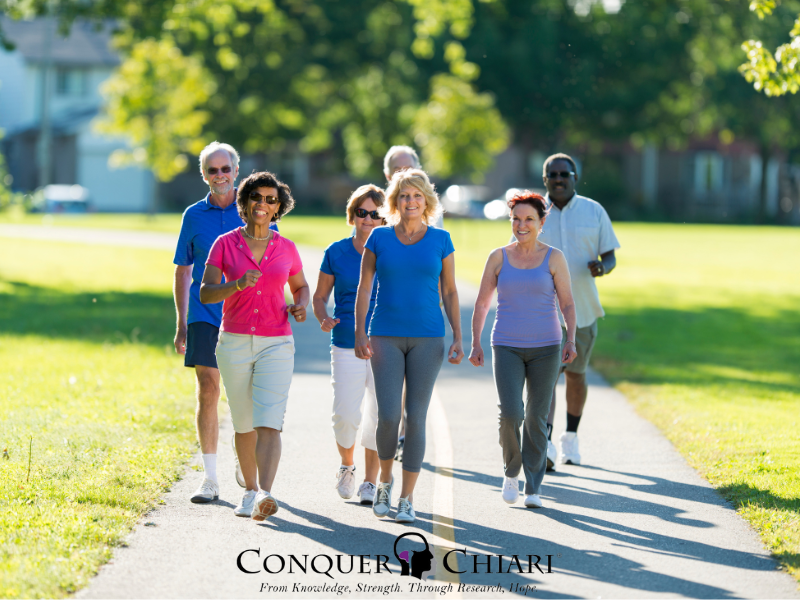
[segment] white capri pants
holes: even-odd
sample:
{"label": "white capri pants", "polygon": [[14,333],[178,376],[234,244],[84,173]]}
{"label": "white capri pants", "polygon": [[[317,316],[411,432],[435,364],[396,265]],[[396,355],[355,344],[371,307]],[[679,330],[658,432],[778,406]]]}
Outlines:
{"label": "white capri pants", "polygon": [[[374,382],[370,361],[357,358],[353,348],[342,348],[331,345],[331,381],[333,389],[333,409],[332,420],[336,443],[345,448],[350,448],[355,444],[359,423],[362,427],[361,446],[376,451],[376,433],[378,413]],[[362,402],[366,394],[366,404],[362,423]]]}
{"label": "white capri pants", "polygon": [[230,408],[234,430],[238,433],[249,433],[257,427],[265,427],[282,431],[293,370],[295,350],[293,336],[279,336],[271,337],[237,334],[221,331],[216,349],[217,362]]}

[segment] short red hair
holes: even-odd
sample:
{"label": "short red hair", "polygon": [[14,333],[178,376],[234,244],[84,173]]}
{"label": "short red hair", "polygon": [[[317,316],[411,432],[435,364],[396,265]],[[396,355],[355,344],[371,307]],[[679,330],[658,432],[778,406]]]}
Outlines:
{"label": "short red hair", "polygon": [[511,211],[518,205],[523,204],[527,204],[533,207],[537,212],[541,220],[549,213],[549,209],[545,200],[540,194],[534,193],[526,190],[517,194],[506,203]]}

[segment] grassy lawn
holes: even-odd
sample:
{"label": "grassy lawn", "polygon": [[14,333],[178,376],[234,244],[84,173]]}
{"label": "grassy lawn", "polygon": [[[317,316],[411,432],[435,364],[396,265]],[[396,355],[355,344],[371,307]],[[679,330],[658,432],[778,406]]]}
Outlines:
{"label": "grassy lawn", "polygon": [[[47,252],[21,242],[0,241],[0,250],[29,257],[28,262],[0,265],[0,352],[9,366],[0,377],[0,388],[9,390],[0,399],[0,443],[8,446],[12,459],[0,462],[0,477],[8,481],[0,507],[0,548],[4,565],[16,560],[17,567],[0,566],[0,588],[5,595],[59,595],[80,585],[176,472],[191,445],[191,381],[182,371],[169,346],[173,315],[169,293],[170,253],[104,249],[51,245]],[[751,523],[780,562],[800,581],[800,350],[800,279],[794,272],[794,261],[800,254],[800,229],[621,223],[615,226],[621,245],[616,272],[598,281],[607,316],[602,322],[592,364],[629,397],[640,413],[657,425],[687,459]],[[508,223],[447,221],[456,249],[457,276],[477,284],[489,251],[509,240]],[[281,225],[282,234],[299,243],[323,247],[350,232],[343,218],[289,217]],[[179,217],[167,216],[149,228],[145,217],[94,215],[86,219],[60,219],[62,225],[96,226],[108,219],[137,228],[177,232]],[[37,523],[48,507],[68,503],[88,523],[71,535]],[[163,451],[146,473],[127,447],[143,452]],[[52,572],[49,587],[34,590],[29,573]],[[31,483],[25,483],[29,435],[35,436]],[[102,477],[103,501],[72,489],[97,490],[94,480]],[[13,518],[9,506],[25,514]]]}
{"label": "grassy lawn", "polygon": [[0,239],[0,256],[26,258],[0,262],[0,440],[9,457],[0,463],[0,597],[61,597],[86,585],[99,566],[110,558],[112,547],[122,543],[133,525],[178,475],[193,448],[193,381],[170,346],[175,324],[171,296],[171,254],[167,252]]}

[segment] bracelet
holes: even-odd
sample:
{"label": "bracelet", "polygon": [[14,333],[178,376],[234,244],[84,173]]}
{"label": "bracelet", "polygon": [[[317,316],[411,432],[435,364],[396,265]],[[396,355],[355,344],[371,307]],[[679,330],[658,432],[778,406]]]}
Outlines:
{"label": "bracelet", "polygon": [[236,288],[238,291],[242,291],[240,287],[239,286],[239,279],[237,279],[236,281],[235,279],[235,284]]}
{"label": "bracelet", "polygon": [[576,343],[573,341],[567,340],[569,341],[565,342],[565,346],[567,344],[571,344],[576,347]]}

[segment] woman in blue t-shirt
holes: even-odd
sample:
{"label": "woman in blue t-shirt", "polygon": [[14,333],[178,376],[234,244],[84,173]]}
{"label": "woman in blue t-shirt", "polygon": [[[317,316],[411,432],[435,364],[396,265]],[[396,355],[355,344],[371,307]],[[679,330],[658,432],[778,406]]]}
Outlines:
{"label": "woman in blue t-shirt", "polygon": [[[361,444],[365,449],[365,478],[358,490],[361,504],[373,504],[379,467],[375,436],[378,414],[373,376],[369,363],[356,357],[353,350],[355,323],[354,311],[362,256],[365,244],[373,228],[385,223],[376,211],[384,204],[384,191],[374,185],[364,185],[355,190],[348,200],[346,208],[348,223],[354,226],[354,235],[333,243],[325,251],[312,304],[314,313],[324,332],[331,332],[331,361],[333,396],[333,428],[338,450],[341,457],[341,465],[337,473],[336,489],[343,499],[352,498],[355,490],[355,473],[354,456],[356,436],[360,423],[362,427]],[[331,318],[327,312],[327,304],[332,290],[334,294],[334,314]],[[368,322],[375,303],[376,287],[369,304]],[[367,403],[363,423],[361,409],[366,390]]]}
{"label": "woman in blue t-shirt", "polygon": [[[361,263],[361,273],[356,304],[355,355],[362,359],[370,359],[375,382],[378,410],[376,438],[380,467],[380,478],[373,505],[373,513],[380,518],[390,512],[393,481],[392,470],[402,411],[403,381],[406,382],[406,421],[402,487],[395,520],[409,524],[415,520],[412,496],[424,456],[426,416],[436,378],[443,362],[445,329],[439,301],[439,282],[444,306],[453,332],[453,341],[448,352],[448,361],[458,365],[463,357],[458,296],[455,283],[454,248],[448,232],[430,226],[442,212],[438,198],[426,174],[418,168],[395,173],[386,192],[387,202],[380,211],[390,226],[375,228],[367,241]],[[374,278],[377,273],[378,291],[372,320],[367,320]]]}

